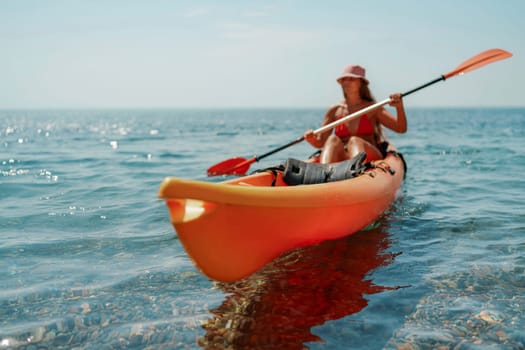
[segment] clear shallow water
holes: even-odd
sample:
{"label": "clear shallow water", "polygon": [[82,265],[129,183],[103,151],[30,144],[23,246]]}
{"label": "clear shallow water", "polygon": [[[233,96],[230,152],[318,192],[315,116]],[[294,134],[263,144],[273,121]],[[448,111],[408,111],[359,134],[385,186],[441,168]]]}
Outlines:
{"label": "clear shallow water", "polygon": [[[409,109],[409,133],[402,135],[389,134],[392,142],[404,153],[409,168],[401,199],[372,229],[340,240],[292,252],[244,281],[228,285],[216,284],[197,272],[177,240],[162,202],[155,197],[161,179],[168,175],[213,181],[222,179],[206,177],[206,168],[228,157],[258,155],[299,137],[306,128],[318,126],[323,110],[289,110],[129,111],[0,111],[0,348],[78,348],[82,349],[177,348],[316,349],[371,349],[480,348],[517,349],[525,347],[525,256],[524,153],[525,109]],[[313,151],[307,144],[299,144],[265,159],[250,169],[273,165],[289,157],[304,158]]]}

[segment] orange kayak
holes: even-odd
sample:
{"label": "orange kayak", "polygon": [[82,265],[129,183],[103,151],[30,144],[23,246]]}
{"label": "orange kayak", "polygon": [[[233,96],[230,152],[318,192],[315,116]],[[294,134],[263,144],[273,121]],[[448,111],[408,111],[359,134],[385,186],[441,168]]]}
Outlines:
{"label": "orange kayak", "polygon": [[160,187],[159,196],[166,201],[171,221],[185,249],[196,265],[204,274],[213,279],[226,282],[236,281],[253,273],[280,255],[292,249],[346,236],[364,228],[377,219],[395,201],[404,177],[404,165],[402,159],[391,146],[390,151],[383,160],[373,162],[375,166],[356,177],[339,181],[315,184],[289,186],[283,179],[282,171],[267,171],[217,183],[166,177]]}

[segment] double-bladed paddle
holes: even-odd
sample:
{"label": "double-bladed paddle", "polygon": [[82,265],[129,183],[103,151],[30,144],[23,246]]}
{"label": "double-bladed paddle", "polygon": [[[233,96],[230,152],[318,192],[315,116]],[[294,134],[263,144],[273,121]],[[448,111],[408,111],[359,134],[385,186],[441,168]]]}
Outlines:
{"label": "double-bladed paddle", "polygon": [[[505,50],[497,49],[491,49],[480,53],[465,61],[453,70],[427,83],[401,94],[403,98],[413,93],[436,83],[457,75],[461,75],[494,62],[511,57],[513,55]],[[251,164],[284,149],[304,141],[304,136],[297,139],[261,155],[247,159],[240,157],[230,158],[214,165],[207,170],[208,176],[225,175],[245,175]],[[391,100],[388,98],[383,100],[317,129],[314,132],[315,135],[325,132],[341,124],[388,104]]]}

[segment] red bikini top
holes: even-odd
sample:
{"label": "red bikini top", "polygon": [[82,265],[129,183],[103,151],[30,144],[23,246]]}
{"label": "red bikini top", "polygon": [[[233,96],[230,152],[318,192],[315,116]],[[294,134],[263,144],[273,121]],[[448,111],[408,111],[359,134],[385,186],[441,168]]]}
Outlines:
{"label": "red bikini top", "polygon": [[[356,134],[353,136],[365,136],[374,135],[375,131],[373,126],[366,114],[360,117],[358,128]],[[346,124],[344,123],[335,127],[335,133],[338,137],[342,138],[346,138],[352,136]]]}

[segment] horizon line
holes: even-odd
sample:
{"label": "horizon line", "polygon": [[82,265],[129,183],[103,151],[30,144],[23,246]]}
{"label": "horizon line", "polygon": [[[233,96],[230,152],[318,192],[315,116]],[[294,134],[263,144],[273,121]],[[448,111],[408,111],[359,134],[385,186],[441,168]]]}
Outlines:
{"label": "horizon line", "polygon": [[[329,108],[325,106],[295,107],[297,106],[212,106],[208,107],[198,106],[168,106],[128,107],[119,106],[107,107],[52,107],[48,106],[46,107],[0,107],[0,111],[44,111],[53,110],[76,111],[83,111],[90,110],[94,111],[107,110],[215,110],[243,110],[250,109],[252,110],[259,109],[275,110],[284,109],[309,110],[314,109],[319,109],[323,110]],[[458,105],[456,106],[405,106],[406,110],[413,109],[521,109],[525,108],[525,105],[494,105],[478,106]]]}

